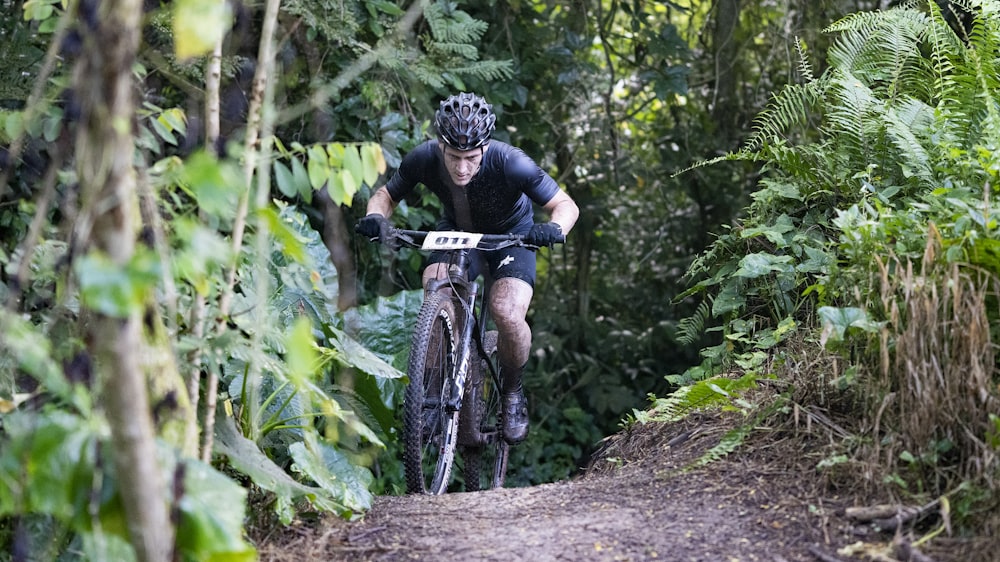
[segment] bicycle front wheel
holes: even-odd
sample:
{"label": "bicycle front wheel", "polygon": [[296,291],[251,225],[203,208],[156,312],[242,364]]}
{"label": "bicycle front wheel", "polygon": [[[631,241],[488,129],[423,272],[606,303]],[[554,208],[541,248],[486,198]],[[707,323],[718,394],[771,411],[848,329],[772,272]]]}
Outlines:
{"label": "bicycle front wheel", "polygon": [[427,293],[418,316],[412,339],[408,363],[409,382],[404,395],[404,469],[408,493],[443,494],[447,489],[451,475],[458,429],[458,410],[448,404],[452,403],[453,381],[458,356],[457,325],[454,305],[450,298],[437,292]]}

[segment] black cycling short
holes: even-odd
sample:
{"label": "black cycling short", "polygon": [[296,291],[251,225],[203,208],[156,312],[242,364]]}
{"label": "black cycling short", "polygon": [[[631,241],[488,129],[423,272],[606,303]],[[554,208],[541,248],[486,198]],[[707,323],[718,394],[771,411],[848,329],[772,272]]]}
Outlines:
{"label": "black cycling short", "polygon": [[[474,279],[484,272],[484,265],[488,267],[489,279],[494,280],[507,277],[511,277],[526,281],[533,289],[536,276],[536,251],[521,247],[511,247],[496,251],[472,250],[469,255],[472,263],[471,276]],[[450,252],[440,251],[433,251],[428,258],[428,264],[448,262]]]}

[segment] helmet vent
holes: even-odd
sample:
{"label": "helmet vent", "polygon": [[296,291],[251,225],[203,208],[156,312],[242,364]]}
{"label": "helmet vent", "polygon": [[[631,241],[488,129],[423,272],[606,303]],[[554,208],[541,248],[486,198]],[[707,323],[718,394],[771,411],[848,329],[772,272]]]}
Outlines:
{"label": "helmet vent", "polygon": [[488,142],[495,127],[496,117],[492,110],[492,105],[488,104],[485,99],[472,93],[462,93],[452,96],[441,102],[440,106],[435,116],[435,125],[440,138],[448,145],[459,150],[470,150],[482,146]]}

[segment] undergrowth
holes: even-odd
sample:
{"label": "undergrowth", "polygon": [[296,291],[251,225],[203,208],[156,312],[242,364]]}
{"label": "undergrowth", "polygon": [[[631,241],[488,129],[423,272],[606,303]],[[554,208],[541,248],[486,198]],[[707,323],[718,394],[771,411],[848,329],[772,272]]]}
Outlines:
{"label": "undergrowth", "polygon": [[[728,159],[761,163],[763,177],[741,222],[722,234],[687,270],[692,287],[677,299],[701,299],[695,315],[680,324],[679,341],[697,341],[698,333],[720,332],[721,343],[702,350],[703,363],[668,379],[679,389],[625,420],[625,426],[653,422],[674,423],[706,408],[737,411],[742,422],[694,464],[711,462],[739,448],[758,426],[804,428],[822,437],[812,459],[831,489],[912,504],[940,499],[948,533],[983,535],[1000,527],[997,481],[1000,477],[1000,377],[995,354],[1000,328],[997,288],[1000,281],[1000,215],[992,204],[1000,185],[1000,86],[996,71],[1000,34],[1000,2],[991,0],[951,3],[970,25],[955,31],[936,2],[907,1],[892,9],[851,15],[827,28],[838,36],[828,54],[829,68],[816,77],[808,60],[802,63],[804,83],[787,85],[757,119],[754,134],[745,148],[695,167]],[[777,395],[753,391],[769,383],[785,389]]]}

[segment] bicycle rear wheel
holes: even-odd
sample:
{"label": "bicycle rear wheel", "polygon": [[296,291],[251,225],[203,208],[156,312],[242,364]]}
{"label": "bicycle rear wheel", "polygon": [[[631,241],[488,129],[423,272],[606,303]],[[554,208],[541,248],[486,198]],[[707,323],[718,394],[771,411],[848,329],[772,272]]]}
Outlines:
{"label": "bicycle rear wheel", "polygon": [[[505,479],[509,449],[509,445],[502,437],[500,393],[485,359],[479,359],[466,393],[465,406],[462,411],[468,418],[464,420],[463,445],[461,452],[463,463],[463,475],[466,491],[475,491],[502,487]],[[489,331],[483,337],[483,351],[496,368],[497,331]]]}
{"label": "bicycle rear wheel", "polygon": [[408,493],[443,494],[447,489],[453,464],[458,427],[458,411],[449,406],[458,352],[456,339],[458,330],[453,303],[447,296],[433,292],[426,294],[415,325],[408,362],[409,383],[404,394],[404,469]]}

